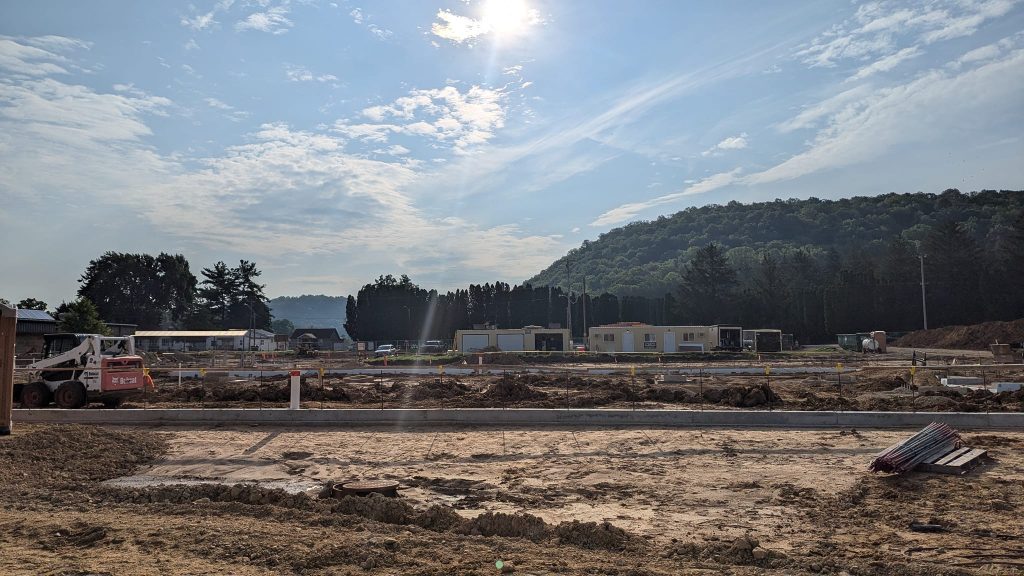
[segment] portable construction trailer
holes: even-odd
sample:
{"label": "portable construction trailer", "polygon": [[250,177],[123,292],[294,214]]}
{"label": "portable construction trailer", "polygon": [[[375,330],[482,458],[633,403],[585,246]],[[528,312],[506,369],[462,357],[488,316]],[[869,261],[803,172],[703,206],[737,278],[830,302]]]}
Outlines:
{"label": "portable construction trailer", "polygon": [[459,352],[468,353],[488,349],[496,349],[507,352],[526,351],[570,351],[571,342],[568,329],[554,329],[537,326],[528,326],[520,329],[502,329],[458,330],[455,335],[455,347]]}
{"label": "portable construction trailer", "polygon": [[619,324],[593,327],[589,329],[588,349],[593,352],[616,353],[648,352],[653,353],[702,352],[711,350],[715,344],[709,326],[655,326],[637,323],[623,323]]}
{"label": "portable construction trailer", "polygon": [[742,343],[742,328],[738,326],[713,325],[709,327],[709,331],[712,344],[712,349],[727,350],[740,350],[743,348]]}
{"label": "portable construction trailer", "polygon": [[754,330],[743,330],[744,347],[755,352],[783,352],[782,335],[781,330],[775,329],[754,329]]}

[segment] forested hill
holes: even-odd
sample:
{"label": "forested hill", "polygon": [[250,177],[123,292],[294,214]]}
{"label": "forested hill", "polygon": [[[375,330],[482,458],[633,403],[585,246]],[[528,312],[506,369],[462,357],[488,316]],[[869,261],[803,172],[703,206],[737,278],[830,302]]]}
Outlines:
{"label": "forested hill", "polygon": [[344,336],[345,309],[347,298],[343,296],[309,295],[300,296],[283,296],[272,299],[268,303],[275,320],[287,319],[297,328],[336,328],[340,335]]}
{"label": "forested hill", "polygon": [[765,251],[783,257],[800,249],[823,265],[833,247],[842,257],[863,256],[875,260],[893,238],[900,236],[912,242],[922,241],[934,225],[946,222],[960,223],[980,247],[997,245],[1024,209],[1024,191],[986,191],[967,193],[949,189],[942,193],[891,194],[835,200],[795,199],[750,204],[732,203],[691,208],[653,221],[639,221],[609,231],[575,249],[526,282],[536,285],[566,286],[566,258],[569,262],[573,289],[579,291],[585,274],[588,292],[656,296],[675,291],[681,283],[684,266],[699,248],[713,242],[722,245],[731,264],[741,274],[756,263]]}

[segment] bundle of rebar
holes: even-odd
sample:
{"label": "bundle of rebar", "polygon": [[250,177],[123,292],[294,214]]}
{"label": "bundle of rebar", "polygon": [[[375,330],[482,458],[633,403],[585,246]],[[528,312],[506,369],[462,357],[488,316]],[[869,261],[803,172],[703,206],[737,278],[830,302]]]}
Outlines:
{"label": "bundle of rebar", "polygon": [[910,471],[923,462],[930,462],[960,447],[962,441],[958,432],[946,424],[933,422],[916,434],[908,439],[896,444],[877,455],[870,465],[870,470],[874,472],[880,471],[900,474]]}

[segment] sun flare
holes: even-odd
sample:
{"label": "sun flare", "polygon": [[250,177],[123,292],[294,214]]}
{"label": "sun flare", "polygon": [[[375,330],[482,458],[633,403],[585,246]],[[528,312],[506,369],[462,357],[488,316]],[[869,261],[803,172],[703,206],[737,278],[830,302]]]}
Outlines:
{"label": "sun flare", "polygon": [[531,8],[525,0],[488,0],[482,5],[481,23],[487,30],[499,37],[515,36],[526,32],[529,27],[539,21],[539,15],[536,9]]}

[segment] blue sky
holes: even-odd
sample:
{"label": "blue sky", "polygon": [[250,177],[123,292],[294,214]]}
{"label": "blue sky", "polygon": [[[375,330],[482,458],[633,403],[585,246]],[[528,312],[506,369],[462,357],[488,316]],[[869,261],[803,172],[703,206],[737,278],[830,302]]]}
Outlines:
{"label": "blue sky", "polygon": [[87,262],[105,251],[180,252],[198,269],[218,261],[254,260],[263,269],[269,296],[308,293],[347,294],[382,273],[407,273],[421,285],[443,289],[499,279],[519,283],[580,242],[620,225],[708,203],[940,190],[1021,187],[1024,180],[1024,8],[1014,0],[936,0],[925,2],[641,2],[505,0],[359,2],[280,0],[199,2],[55,1],[0,3],[0,267],[0,296],[16,300],[31,295],[55,303],[72,297]]}

